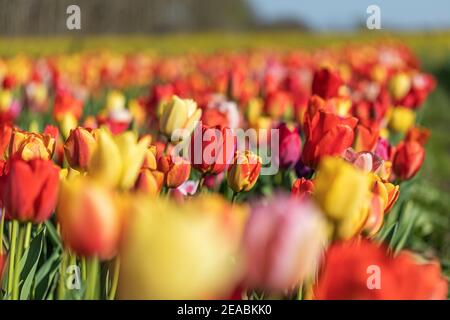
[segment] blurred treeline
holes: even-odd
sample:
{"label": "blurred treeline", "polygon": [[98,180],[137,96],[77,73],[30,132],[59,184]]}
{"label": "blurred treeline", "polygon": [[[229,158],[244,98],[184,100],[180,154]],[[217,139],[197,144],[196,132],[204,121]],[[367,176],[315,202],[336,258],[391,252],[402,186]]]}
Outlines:
{"label": "blurred treeline", "polygon": [[[7,36],[27,35],[32,36],[60,35],[68,32],[66,25],[67,14],[66,10],[69,5],[77,4],[81,10],[81,33],[86,34],[119,34],[144,33],[183,32],[213,30],[232,31],[265,27],[254,16],[248,3],[244,0],[0,0],[0,35]],[[299,23],[287,21],[278,24],[274,27],[291,28],[304,27]]]}

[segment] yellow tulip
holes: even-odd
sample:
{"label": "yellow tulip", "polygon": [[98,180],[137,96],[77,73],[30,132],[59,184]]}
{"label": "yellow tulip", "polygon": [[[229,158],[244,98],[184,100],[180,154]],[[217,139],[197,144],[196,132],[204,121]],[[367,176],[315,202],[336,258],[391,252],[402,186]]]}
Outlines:
{"label": "yellow tulip", "polygon": [[144,160],[144,157],[149,146],[150,138],[147,136],[137,142],[134,132],[128,131],[113,137],[110,132],[103,128],[98,131],[97,137],[98,141],[98,145],[93,155],[88,167],[88,171],[90,175],[102,183],[125,190],[130,189],[134,184],[139,173],[139,170]]}
{"label": "yellow tulip", "polygon": [[4,111],[8,110],[12,102],[12,96],[11,91],[7,90],[0,90],[0,111]]}
{"label": "yellow tulip", "polygon": [[314,197],[330,220],[333,221],[336,227],[335,233],[339,238],[346,239],[350,238],[358,232],[362,226],[367,216],[370,203],[370,188],[371,180],[368,174],[354,167],[342,159],[333,157],[326,157],[320,162],[315,181]]}
{"label": "yellow tulip", "polygon": [[405,133],[414,125],[415,121],[416,115],[414,111],[408,108],[404,107],[397,107],[392,110],[390,117],[389,127],[395,131],[401,133]]}
{"label": "yellow tulip", "polygon": [[401,72],[393,76],[390,80],[388,85],[389,87],[390,92],[392,96],[395,100],[399,100],[403,98],[410,90],[412,83],[411,78],[407,73]]}
{"label": "yellow tulip", "polygon": [[61,132],[63,136],[65,140],[69,137],[71,130],[75,129],[78,125],[78,122],[75,116],[70,112],[67,112],[58,120],[61,131]]}
{"label": "yellow tulip", "polygon": [[108,93],[106,100],[106,108],[108,111],[121,110],[125,108],[125,104],[126,100],[125,96],[122,93],[118,91],[112,91]]}
{"label": "yellow tulip", "polygon": [[[129,222],[121,253],[121,270],[119,282],[119,299],[211,299],[223,297],[230,292],[235,285],[239,271],[240,261],[235,244],[231,244],[227,239],[226,233],[219,232],[221,224],[220,214],[199,214],[199,209],[195,205],[179,206],[166,201],[156,202],[149,202],[139,198],[139,205],[134,209]],[[206,208],[212,212],[215,208]]]}
{"label": "yellow tulip", "polygon": [[194,129],[196,124],[200,119],[202,113],[201,109],[197,108],[197,105],[195,101],[188,99],[181,99],[177,96],[173,96],[170,102],[164,105],[162,111],[159,121],[160,131],[170,139],[171,141],[176,142],[182,141],[190,135]]}

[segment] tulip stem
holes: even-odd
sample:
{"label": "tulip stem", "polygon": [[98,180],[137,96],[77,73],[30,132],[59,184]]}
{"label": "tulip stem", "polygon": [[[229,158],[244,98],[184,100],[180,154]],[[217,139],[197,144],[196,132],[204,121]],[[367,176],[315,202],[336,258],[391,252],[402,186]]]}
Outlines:
{"label": "tulip stem", "polygon": [[14,222],[19,226],[15,227],[19,229],[19,241],[17,245],[14,261],[13,285],[12,292],[12,299],[14,300],[18,300],[19,298],[20,273],[21,272],[20,267],[20,260],[22,256],[25,234],[25,228],[22,226],[16,221]]}
{"label": "tulip stem", "polygon": [[9,262],[8,281],[8,293],[10,300],[13,296],[14,272],[14,267],[16,250],[17,240],[18,222],[14,220],[11,223],[11,227],[12,229],[11,234],[11,238],[10,242],[11,244],[9,258]]}
{"label": "tulip stem", "polygon": [[200,194],[202,193],[204,183],[205,179],[205,174],[202,174],[200,178],[197,192]]}
{"label": "tulip stem", "polygon": [[97,275],[98,275],[99,267],[99,262],[97,257],[92,257],[88,259],[87,266],[87,282],[86,299],[89,300],[94,300],[96,295]]}
{"label": "tulip stem", "polygon": [[4,216],[5,212],[4,208],[1,208],[0,214],[1,214],[0,220],[1,218],[0,225],[0,258],[3,254],[3,244],[4,226],[4,220],[5,222]]}
{"label": "tulip stem", "polygon": [[112,271],[113,276],[112,278],[111,289],[109,293],[108,299],[110,300],[114,300],[115,298],[118,285],[119,276],[120,270],[120,259],[118,255],[114,260],[113,273]]}
{"label": "tulip stem", "polygon": [[238,194],[238,192],[233,191],[232,197],[231,201],[233,205],[236,201]]}
{"label": "tulip stem", "polygon": [[26,225],[25,239],[24,242],[24,249],[26,250],[29,246],[31,238],[32,224],[31,222],[28,222]]}

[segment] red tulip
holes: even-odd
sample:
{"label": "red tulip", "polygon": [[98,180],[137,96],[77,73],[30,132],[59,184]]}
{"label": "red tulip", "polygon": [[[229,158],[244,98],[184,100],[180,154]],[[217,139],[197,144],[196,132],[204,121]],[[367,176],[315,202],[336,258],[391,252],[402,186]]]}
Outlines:
{"label": "red tulip", "polygon": [[300,159],[302,142],[299,134],[296,127],[290,128],[284,123],[278,126],[279,134],[279,163],[280,167],[285,169],[293,167],[298,161]]}
{"label": "red tulip", "polygon": [[306,197],[312,194],[314,188],[314,184],[313,181],[303,178],[298,178],[294,183],[292,187],[291,194],[292,195],[301,198]]}
{"label": "red tulip", "polygon": [[404,180],[408,180],[415,176],[421,167],[424,160],[425,154],[425,149],[419,142],[415,141],[402,141],[396,148],[393,161],[393,170],[397,178]]}
{"label": "red tulip", "polygon": [[359,152],[364,151],[373,151],[378,141],[379,136],[379,132],[378,128],[374,127],[368,127],[361,125],[357,125],[355,132],[356,134],[354,143],[354,147],[355,151]]}
{"label": "red tulip", "polygon": [[338,73],[325,68],[315,71],[312,86],[312,94],[317,95],[325,99],[332,98],[338,96],[338,92],[343,82],[341,78]]}
{"label": "red tulip", "polygon": [[331,113],[320,110],[311,115],[308,112],[305,116],[304,131],[305,129],[305,143],[302,155],[302,159],[305,164],[310,167],[316,167],[321,158],[325,156],[331,156],[340,155],[353,144],[354,136],[354,129],[356,126],[358,120],[356,118],[352,117],[343,118]]}
{"label": "red tulip", "polygon": [[35,159],[27,161],[17,158],[13,158],[7,163],[9,171],[1,178],[3,193],[3,203],[6,209],[6,218],[18,220],[22,222],[31,221],[37,223],[43,222],[49,218],[55,209],[57,199],[59,183],[59,168],[51,161],[39,159]]}
{"label": "red tulip", "polygon": [[6,160],[5,159],[7,158],[9,147],[10,142],[13,130],[12,126],[8,124],[0,124],[0,159]]}
{"label": "red tulip", "polygon": [[[352,242],[336,243],[328,249],[322,270],[319,276],[319,280],[314,289],[314,297],[321,300],[352,299],[384,300],[403,299],[446,299],[448,288],[447,280],[442,276],[438,262],[426,263],[419,263],[412,253],[404,251],[395,257],[390,256],[386,248],[377,244],[364,240],[359,242]],[[379,276],[377,281],[377,271]]]}
{"label": "red tulip", "polygon": [[236,140],[231,129],[227,128],[214,127],[212,128],[202,125],[202,127],[197,127],[192,135],[190,147],[190,159],[192,166],[203,174],[218,174],[223,172],[233,157],[235,149]]}
{"label": "red tulip", "polygon": [[161,156],[158,160],[158,170],[164,173],[164,184],[169,188],[176,188],[186,181],[189,178],[191,167],[190,163],[180,157],[173,157],[169,155],[164,155],[166,156]]}

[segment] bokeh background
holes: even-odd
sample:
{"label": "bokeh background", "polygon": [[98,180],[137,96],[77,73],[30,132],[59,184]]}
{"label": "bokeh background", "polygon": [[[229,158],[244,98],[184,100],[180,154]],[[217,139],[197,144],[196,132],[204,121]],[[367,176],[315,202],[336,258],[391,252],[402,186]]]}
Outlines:
{"label": "bokeh background", "polygon": [[[12,0],[0,0],[0,56],[8,57],[20,54],[39,55],[109,49],[121,52],[147,51],[162,54],[180,54],[191,51],[212,52],[219,50],[242,50],[262,48],[277,50],[285,50],[294,48],[313,49],[324,47],[371,42],[392,41],[405,43],[415,51],[425,71],[430,72],[438,79],[438,85],[419,115],[421,124],[431,129],[432,135],[428,144],[425,164],[411,187],[401,191],[408,193],[420,211],[419,219],[415,225],[413,235],[408,241],[407,247],[439,255],[444,269],[448,272],[450,265],[450,65],[450,0],[423,1],[389,0],[368,1],[364,0],[330,1],[319,0],[309,1],[281,0]],[[81,30],[69,31],[66,27],[66,7],[72,3],[81,7]],[[382,30],[366,30],[367,6],[377,4],[381,10]]]}

